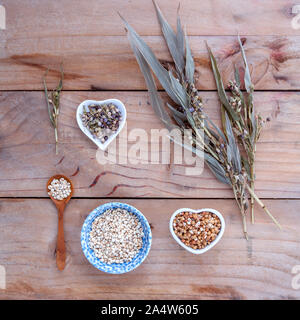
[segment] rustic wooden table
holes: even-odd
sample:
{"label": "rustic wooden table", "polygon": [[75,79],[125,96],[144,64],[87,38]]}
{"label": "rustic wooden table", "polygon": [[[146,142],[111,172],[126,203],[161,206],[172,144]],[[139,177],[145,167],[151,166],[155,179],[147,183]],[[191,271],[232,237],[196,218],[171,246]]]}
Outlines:
{"label": "rustic wooden table", "polygon": [[[257,153],[257,192],[284,227],[280,232],[260,208],[256,206],[256,225],[249,224],[249,242],[243,238],[240,216],[230,190],[216,180],[207,168],[200,177],[185,176],[183,165],[114,165],[100,166],[96,160],[96,146],[80,132],[75,119],[76,106],[85,99],[104,99],[114,97],[124,102],[128,112],[128,130],[136,127],[145,129],[162,128],[150,105],[144,82],[127,40],[124,29],[116,11],[120,11],[152,47],[161,60],[169,61],[170,57],[162,39],[152,2],[148,0],[92,0],[88,1],[70,0],[4,0],[0,3],[6,8],[6,30],[0,30],[0,263],[6,270],[6,290],[0,289],[0,299],[67,299],[71,298],[94,299],[205,299],[300,298],[300,291],[292,288],[292,268],[300,263],[300,88],[300,30],[292,27],[294,1],[280,0],[255,1],[221,0],[211,1],[181,0],[181,17],[189,35],[198,75],[198,85],[210,115],[214,120],[219,121],[217,96],[204,42],[205,38],[213,49],[219,61],[223,76],[227,80],[233,76],[233,63],[241,60],[236,35],[238,31],[243,39],[256,90],[255,99],[257,109],[268,121],[261,137]],[[152,226],[153,238],[152,248],[146,261],[133,272],[118,276],[102,273],[89,264],[82,253],[80,242],[80,232],[83,221],[90,211],[99,205],[116,199],[134,205],[145,214]],[[202,256],[194,256],[179,247],[168,232],[168,222],[172,213],[179,207],[214,207],[225,215],[227,226],[223,239],[214,249]],[[67,267],[62,273],[57,270],[55,259],[57,224],[56,209],[46,195],[45,186],[49,177],[59,172],[72,178],[76,192],[65,213],[65,232],[67,251]],[[53,134],[47,114],[42,84],[43,73],[49,67],[49,87],[54,87],[59,77],[59,64],[64,60],[65,80],[61,103],[59,156],[55,156]],[[174,27],[176,23],[177,2],[169,0],[159,0],[159,5]]]}

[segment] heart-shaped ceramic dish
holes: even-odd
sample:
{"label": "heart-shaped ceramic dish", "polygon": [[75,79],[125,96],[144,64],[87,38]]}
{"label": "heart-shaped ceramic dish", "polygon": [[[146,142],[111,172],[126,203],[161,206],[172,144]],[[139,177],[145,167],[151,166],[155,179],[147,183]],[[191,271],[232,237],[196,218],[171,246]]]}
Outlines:
{"label": "heart-shaped ceramic dish", "polygon": [[[78,106],[76,116],[77,121],[78,125],[84,134],[96,144],[100,149],[104,151],[112,141],[116,138],[123,128],[126,122],[126,109],[124,105],[120,100],[116,99],[108,99],[106,100],[101,101],[91,100],[86,100],[84,101]],[[115,105],[119,110],[122,116],[122,119],[119,124],[119,127],[115,134],[112,135],[108,137],[107,141],[104,143],[101,142],[100,139],[94,137],[90,131],[85,127],[84,126],[81,119],[81,114],[83,114],[83,107],[84,107],[88,110],[89,106],[92,104],[102,105],[103,104],[109,104],[107,103],[111,103]]]}
{"label": "heart-shaped ceramic dish", "polygon": [[[223,235],[225,230],[225,221],[221,213],[214,209],[208,208],[201,209],[197,210],[195,210],[188,208],[181,208],[177,210],[176,210],[171,217],[170,220],[169,226],[171,234],[178,244],[188,251],[194,254],[201,254],[206,252],[216,245],[219,242]],[[189,212],[199,214],[206,211],[217,215],[221,222],[221,229],[215,240],[205,247],[206,248],[200,249],[193,249],[184,244],[177,236],[174,231],[173,226],[173,222],[176,216],[182,212]]]}

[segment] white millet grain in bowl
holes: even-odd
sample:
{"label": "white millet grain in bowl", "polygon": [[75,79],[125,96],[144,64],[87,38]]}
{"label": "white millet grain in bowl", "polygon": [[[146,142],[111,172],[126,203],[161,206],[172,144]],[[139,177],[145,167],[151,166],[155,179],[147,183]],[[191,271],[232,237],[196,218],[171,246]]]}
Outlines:
{"label": "white millet grain in bowl", "polygon": [[129,262],[136,256],[143,245],[143,237],[144,235],[142,226],[138,218],[133,214],[121,208],[109,209],[95,219],[92,224],[92,229],[90,233],[89,246],[94,252],[95,256],[102,262],[109,264],[117,263],[120,264]]}
{"label": "white millet grain in bowl", "polygon": [[53,179],[49,185],[48,184],[48,188],[49,190],[48,195],[52,196],[54,199],[58,200],[62,200],[68,197],[71,193],[71,185],[66,179],[62,178],[58,179]]}

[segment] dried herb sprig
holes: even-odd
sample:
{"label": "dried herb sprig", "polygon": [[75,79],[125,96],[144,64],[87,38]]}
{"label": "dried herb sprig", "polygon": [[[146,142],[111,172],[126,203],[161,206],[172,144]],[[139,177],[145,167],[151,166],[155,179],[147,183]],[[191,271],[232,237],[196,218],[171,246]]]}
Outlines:
{"label": "dried herb sprig", "polygon": [[59,82],[56,88],[50,93],[48,91],[46,82],[46,78],[49,69],[47,69],[46,73],[45,73],[43,81],[44,89],[47,105],[50,121],[54,129],[55,137],[55,146],[56,154],[58,154],[58,118],[60,110],[60,94],[63,87],[63,82],[64,74],[63,67],[61,64],[61,77]]}
{"label": "dried herb sprig", "polygon": [[[218,91],[219,97],[222,103],[222,113],[223,115],[225,106],[235,112],[236,117],[229,116],[231,121],[235,135],[245,151],[247,158],[241,157],[249,178],[251,188],[254,192],[255,172],[255,165],[256,145],[260,135],[263,124],[263,120],[260,115],[255,113],[253,98],[254,86],[252,83],[250,73],[243,46],[239,36],[238,35],[238,40],[240,47],[244,64],[244,82],[246,93],[241,90],[241,83],[239,74],[239,70],[235,67],[235,80],[229,82],[229,87],[231,94],[229,97],[224,90],[224,85],[220,74],[216,60],[210,48],[207,46]],[[251,218],[253,224],[254,222],[254,198],[251,194]]]}
{"label": "dried herb sprig", "polygon": [[[178,128],[182,131],[187,128],[191,128],[193,133],[190,137],[190,145],[173,139],[174,143],[179,143],[185,148],[194,151],[197,155],[202,156],[199,150],[203,150],[205,161],[218,180],[231,186],[242,216],[244,233],[247,239],[246,212],[248,205],[248,191],[253,197],[264,209],[276,224],[280,226],[251,188],[248,177],[234,134],[230,118],[238,120],[238,116],[224,96],[223,131],[215,125],[204,112],[202,100],[194,84],[194,62],[189,45],[187,36],[184,34],[179,17],[177,19],[177,33],[174,32],[163,16],[158,6],[154,3],[159,21],[166,42],[174,62],[174,66],[168,65],[168,70],[158,61],[153,52],[122,16],[121,17],[125,24],[129,41],[146,82],[150,96],[152,106],[158,116],[168,129]],[[158,94],[156,85],[150,67],[165,90],[176,106],[167,105],[171,112],[171,117],[165,109],[163,101]],[[199,132],[203,129],[204,135]]]}

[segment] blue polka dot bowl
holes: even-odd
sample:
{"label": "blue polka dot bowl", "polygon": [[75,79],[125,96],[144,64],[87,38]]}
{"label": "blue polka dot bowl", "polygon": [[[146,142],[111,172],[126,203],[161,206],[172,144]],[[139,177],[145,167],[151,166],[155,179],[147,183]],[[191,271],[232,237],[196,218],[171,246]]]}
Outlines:
{"label": "blue polka dot bowl", "polygon": [[[88,261],[96,268],[104,272],[114,274],[121,274],[132,271],[140,265],[146,258],[150,250],[152,241],[152,235],[150,226],[147,220],[143,214],[138,210],[134,207],[128,204],[116,202],[110,202],[102,205],[93,210],[88,216],[84,222],[81,232],[81,243],[82,249]],[[135,257],[129,262],[124,263],[120,264],[115,263],[113,264],[107,264],[99,260],[95,255],[93,251],[89,246],[89,239],[90,233],[94,219],[106,211],[110,209],[116,209],[118,208],[124,209],[133,214],[138,218],[141,223],[143,230],[144,234],[143,241],[143,246]]]}

